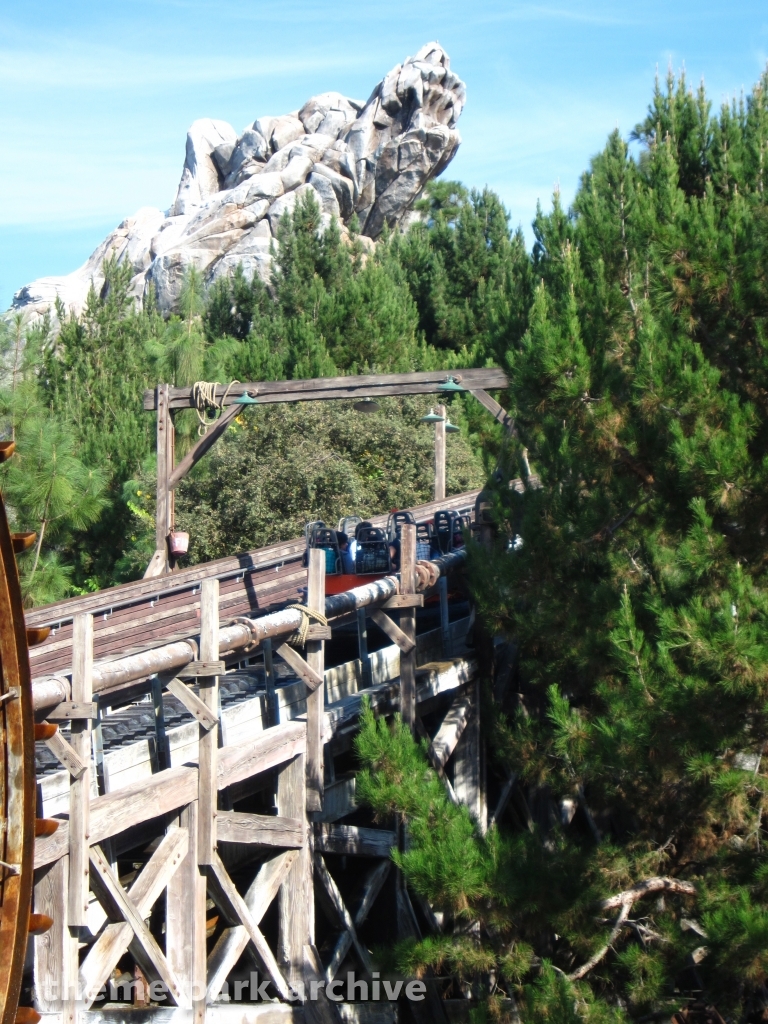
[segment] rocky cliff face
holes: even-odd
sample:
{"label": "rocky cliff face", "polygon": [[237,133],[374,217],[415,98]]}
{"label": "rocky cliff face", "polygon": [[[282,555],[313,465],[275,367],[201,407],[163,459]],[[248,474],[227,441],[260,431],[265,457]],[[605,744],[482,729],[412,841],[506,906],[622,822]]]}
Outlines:
{"label": "rocky cliff face", "polygon": [[173,312],[186,268],[195,265],[209,283],[241,264],[249,277],[256,273],[268,280],[271,261],[270,248],[280,217],[309,191],[315,195],[326,224],[335,216],[345,227],[356,213],[363,236],[375,241],[385,226],[399,226],[426,183],[445,168],[461,143],[456,127],[465,99],[465,84],[451,71],[449,57],[433,42],[387,74],[364,103],[331,92],[312,97],[301,109],[280,117],[260,117],[240,135],[226,122],[205,119],[194,122],[187,135],[185,165],[174,201],[168,212],[143,207],[107,237],[82,267],[67,276],[43,278],[17,291],[12,305],[40,315],[60,296],[66,307],[81,311],[92,282],[98,291],[104,284],[103,263],[111,257],[130,263],[133,273],[131,292],[140,301],[153,285],[162,311]]}

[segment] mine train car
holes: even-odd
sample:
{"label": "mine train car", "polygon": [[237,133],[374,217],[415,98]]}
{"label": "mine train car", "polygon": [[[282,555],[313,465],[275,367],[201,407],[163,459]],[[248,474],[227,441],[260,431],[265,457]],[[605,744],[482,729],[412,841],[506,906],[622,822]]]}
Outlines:
{"label": "mine train car", "polygon": [[404,524],[414,524],[417,531],[416,561],[437,558],[465,546],[465,534],[471,527],[470,517],[451,510],[437,510],[432,520],[417,523],[410,511],[395,510],[389,514],[386,528],[376,527],[357,516],[348,516],[341,519],[336,530],[319,520],[306,524],[305,531],[307,545],[306,562],[310,548],[325,551],[326,567],[326,595],[338,594],[399,571],[400,533]]}

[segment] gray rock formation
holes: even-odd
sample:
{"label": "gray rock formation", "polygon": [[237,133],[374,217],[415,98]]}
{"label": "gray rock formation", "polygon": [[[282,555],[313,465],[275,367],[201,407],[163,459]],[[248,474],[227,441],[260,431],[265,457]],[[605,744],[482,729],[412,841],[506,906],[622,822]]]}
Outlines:
{"label": "gray rock formation", "polygon": [[301,109],[281,117],[260,117],[239,136],[228,123],[209,119],[195,121],[187,135],[184,167],[174,202],[166,213],[150,208],[141,209],[109,235],[81,268],[66,276],[43,278],[23,288],[14,296],[13,307],[41,315],[59,296],[66,307],[81,311],[92,283],[98,292],[104,284],[103,264],[108,257],[130,263],[133,274],[130,293],[140,302],[152,285],[160,307],[166,313],[174,311],[185,270],[192,265],[203,273],[207,284],[241,264],[246,274],[270,279],[272,246],[280,217],[305,193],[314,193],[326,225],[337,217],[343,230],[356,213],[363,236],[374,241],[384,228],[406,224],[410,208],[428,181],[445,169],[461,142],[456,127],[465,99],[465,84],[451,71],[448,55],[432,42],[388,73],[365,104],[331,92],[312,97]]}

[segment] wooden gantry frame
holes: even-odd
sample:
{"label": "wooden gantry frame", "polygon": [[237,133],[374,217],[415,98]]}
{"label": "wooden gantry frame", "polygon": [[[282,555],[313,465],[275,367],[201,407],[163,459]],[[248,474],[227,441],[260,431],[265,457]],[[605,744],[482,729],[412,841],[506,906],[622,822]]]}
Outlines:
{"label": "wooden gantry frame", "polygon": [[[488,389],[505,389],[509,383],[506,374],[500,369],[491,367],[381,375],[369,375],[299,380],[222,384],[212,385],[212,397],[222,413],[177,466],[175,458],[174,410],[196,408],[195,388],[162,384],[144,393],[144,410],[157,413],[156,549],[144,577],[164,575],[173,569],[173,560],[169,556],[168,539],[175,527],[174,491],[178,485],[219,439],[244,407],[236,401],[246,394],[262,405],[311,401],[377,399],[385,397],[445,393],[445,386],[453,384],[472,395],[508,430],[513,430],[512,421],[504,409],[488,393]],[[445,422],[435,424],[435,500],[445,499]]]}

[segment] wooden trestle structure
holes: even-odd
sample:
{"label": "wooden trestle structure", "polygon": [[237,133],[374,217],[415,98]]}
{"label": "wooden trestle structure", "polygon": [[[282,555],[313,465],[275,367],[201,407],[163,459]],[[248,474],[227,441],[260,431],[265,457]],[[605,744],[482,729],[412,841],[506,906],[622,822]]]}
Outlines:
{"label": "wooden trestle structure", "polygon": [[[39,609],[27,615],[27,625],[53,627],[49,638],[32,652],[33,696],[38,720],[61,726],[39,749],[49,765],[38,777],[38,813],[60,821],[57,831],[35,842],[34,911],[52,918],[54,927],[34,939],[30,981],[35,1005],[46,1020],[70,1024],[92,1021],[376,1021],[445,1019],[445,1008],[432,986],[422,1002],[348,1001],[347,970],[358,980],[372,980],[371,947],[442,927],[431,907],[410,893],[389,857],[406,839],[397,822],[374,822],[356,800],[352,745],[364,697],[381,716],[400,710],[406,722],[430,738],[430,756],[454,800],[466,803],[481,824],[485,815],[475,653],[464,645],[470,624],[467,603],[449,602],[465,555],[460,551],[434,561],[416,562],[415,526],[403,526],[401,573],[325,598],[323,552],[311,550],[308,571],[301,564],[304,543],[297,541]],[[437,508],[473,509],[475,492],[413,509],[417,522],[430,519]],[[304,625],[306,646],[287,642]],[[335,979],[339,1005],[323,994]],[[108,740],[123,726],[128,732],[118,745]],[[315,613],[307,623],[297,601]]]}

